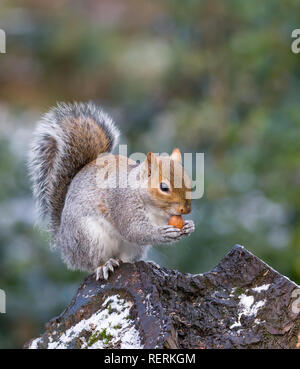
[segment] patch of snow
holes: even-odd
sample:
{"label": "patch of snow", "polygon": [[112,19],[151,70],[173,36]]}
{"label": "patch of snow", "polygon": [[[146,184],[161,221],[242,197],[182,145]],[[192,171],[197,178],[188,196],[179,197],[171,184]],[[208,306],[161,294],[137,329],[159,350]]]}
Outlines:
{"label": "patch of snow", "polygon": [[239,317],[237,321],[232,324],[229,328],[232,329],[236,327],[240,327],[241,326],[240,319],[240,314]]}
{"label": "patch of snow", "polygon": [[95,292],[94,294],[92,293],[93,294],[88,293],[84,295],[82,295],[83,298],[88,299],[93,297],[97,294]]}
{"label": "patch of snow", "polygon": [[147,294],[144,301],[146,312],[147,315],[150,316],[151,316],[155,315],[155,310],[152,305],[150,299],[151,295],[149,294],[151,293]]}
{"label": "patch of snow", "polygon": [[58,348],[57,346],[57,342],[53,342],[53,341],[52,337],[49,337],[49,340],[48,347],[46,348],[50,349],[54,349]]}
{"label": "patch of snow", "polygon": [[270,284],[266,284],[253,288],[252,289],[252,290],[260,293],[262,291],[268,290],[270,286]]}
{"label": "patch of snow", "polygon": [[260,308],[265,304],[266,300],[262,300],[255,303],[254,302],[254,297],[243,294],[239,296],[240,301],[239,304],[239,311],[238,320],[230,326],[230,329],[241,326],[241,324],[240,320],[242,316],[242,315],[249,316],[256,316],[257,313]]}
{"label": "patch of snow", "polygon": [[231,293],[229,295],[230,299],[232,297],[234,297],[236,289],[238,288],[234,287],[231,289]]}
{"label": "patch of snow", "polygon": [[240,302],[239,304],[243,309],[242,313],[249,316],[250,314],[251,316],[250,311],[252,304],[253,306],[254,301],[254,297],[252,296],[248,296],[244,294],[242,294],[239,296]]}
{"label": "patch of snow", "polygon": [[153,260],[149,260],[148,262],[153,264],[153,265],[159,269],[161,269],[160,265],[154,261]]}
{"label": "patch of snow", "polygon": [[120,349],[127,349],[138,348],[142,348],[140,341],[139,335],[136,333],[138,333],[135,328],[134,325],[127,330],[122,338],[121,345]]}
{"label": "patch of snow", "polygon": [[254,324],[258,325],[259,324],[265,323],[265,319],[264,321],[260,321],[260,320],[256,318],[254,322]]}
{"label": "patch of snow", "polygon": [[33,340],[30,346],[29,345],[29,349],[38,349],[38,344],[41,340],[41,338],[36,338],[38,339]]}
{"label": "patch of snow", "polygon": [[[103,308],[92,315],[90,318],[82,320],[62,334],[58,342],[49,342],[48,347],[50,349],[66,349],[72,341],[78,337],[82,342],[82,348],[95,349],[102,349],[119,343],[122,348],[138,349],[143,348],[140,341],[139,332],[135,329],[134,322],[129,318],[130,310],[132,303],[123,299],[118,295],[110,296],[102,303]],[[89,338],[80,337],[81,333],[85,331],[90,332]]]}

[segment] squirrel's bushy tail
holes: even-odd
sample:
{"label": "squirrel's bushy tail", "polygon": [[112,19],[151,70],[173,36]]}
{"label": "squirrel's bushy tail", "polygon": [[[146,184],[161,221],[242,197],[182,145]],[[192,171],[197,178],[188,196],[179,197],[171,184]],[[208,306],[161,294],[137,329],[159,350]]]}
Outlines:
{"label": "squirrel's bushy tail", "polygon": [[58,229],[68,187],[74,176],[87,164],[96,159],[99,154],[112,151],[118,140],[119,132],[110,117],[100,109],[91,103],[78,103],[70,104],[60,103],[43,116],[36,129],[29,156],[29,169],[33,184],[33,191],[41,216],[46,216],[50,223],[50,228],[54,233]]}

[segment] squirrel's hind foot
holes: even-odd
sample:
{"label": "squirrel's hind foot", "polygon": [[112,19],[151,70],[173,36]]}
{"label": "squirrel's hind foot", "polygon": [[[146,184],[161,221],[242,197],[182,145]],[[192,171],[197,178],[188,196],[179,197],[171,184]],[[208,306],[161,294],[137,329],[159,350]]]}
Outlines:
{"label": "squirrel's hind foot", "polygon": [[109,272],[113,273],[115,269],[116,268],[120,266],[121,261],[120,259],[116,259],[110,258],[107,262],[100,266],[96,268],[95,272],[96,276],[96,280],[98,280],[102,279],[107,280],[109,276]]}

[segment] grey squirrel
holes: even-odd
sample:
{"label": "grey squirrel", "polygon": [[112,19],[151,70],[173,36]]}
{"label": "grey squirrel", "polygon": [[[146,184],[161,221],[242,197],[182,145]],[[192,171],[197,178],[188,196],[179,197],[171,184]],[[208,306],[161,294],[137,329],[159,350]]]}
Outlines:
{"label": "grey squirrel", "polygon": [[[191,190],[191,181],[182,167],[180,150],[175,149],[171,156],[158,156],[148,152],[146,159],[140,164],[124,156],[110,154],[118,142],[119,132],[110,117],[93,103],[76,103],[70,104],[60,103],[43,116],[36,129],[29,154],[29,168],[33,186],[33,192],[42,217],[46,217],[54,240],[54,246],[60,249],[64,261],[70,269],[95,272],[97,279],[107,278],[121,262],[133,262],[142,258],[151,244],[167,244],[181,239],[191,234],[194,230],[194,224],[192,220],[185,221],[183,228],[179,229],[167,224],[170,216],[191,213],[191,201],[185,194]],[[117,176],[119,181],[117,186],[112,186],[110,175],[113,169],[112,161],[117,162]],[[183,180],[181,188],[174,187],[175,173],[179,173]],[[121,186],[121,182],[130,177],[134,178],[135,186]],[[106,175],[99,177],[100,171],[105,170]],[[102,186],[103,182],[107,182],[107,186]],[[163,170],[169,165],[170,170]]]}

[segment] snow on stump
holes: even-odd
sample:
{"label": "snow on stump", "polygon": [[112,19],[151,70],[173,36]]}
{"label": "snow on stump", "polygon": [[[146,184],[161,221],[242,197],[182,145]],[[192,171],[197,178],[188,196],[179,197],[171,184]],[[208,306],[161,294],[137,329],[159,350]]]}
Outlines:
{"label": "snow on stump", "polygon": [[60,315],[46,324],[46,331],[41,337],[31,340],[24,348],[69,348],[191,348],[300,348],[300,287],[274,270],[241,246],[236,245],[213,270],[202,275],[183,274],[177,271],[159,267],[155,263],[141,261],[134,264],[125,263],[105,282],[97,282],[94,275],[87,277],[82,284],[70,304]]}

